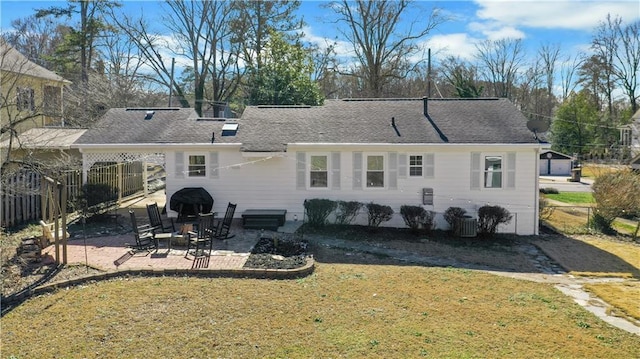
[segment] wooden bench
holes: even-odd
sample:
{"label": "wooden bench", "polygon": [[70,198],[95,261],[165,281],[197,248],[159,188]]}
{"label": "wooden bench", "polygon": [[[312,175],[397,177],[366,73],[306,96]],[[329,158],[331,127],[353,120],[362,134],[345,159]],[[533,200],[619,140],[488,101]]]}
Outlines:
{"label": "wooden bench", "polygon": [[279,227],[284,225],[286,218],[286,210],[278,209],[249,209],[244,211],[242,215],[243,227],[249,229],[263,229],[275,231]]}

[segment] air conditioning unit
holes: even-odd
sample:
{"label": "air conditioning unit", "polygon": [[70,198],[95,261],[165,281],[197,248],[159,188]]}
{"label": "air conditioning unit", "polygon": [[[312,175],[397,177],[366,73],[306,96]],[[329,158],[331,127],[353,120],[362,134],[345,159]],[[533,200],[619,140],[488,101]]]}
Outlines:
{"label": "air conditioning unit", "polygon": [[477,219],[469,216],[464,217],[459,219],[457,225],[457,236],[461,237],[470,238],[477,236]]}

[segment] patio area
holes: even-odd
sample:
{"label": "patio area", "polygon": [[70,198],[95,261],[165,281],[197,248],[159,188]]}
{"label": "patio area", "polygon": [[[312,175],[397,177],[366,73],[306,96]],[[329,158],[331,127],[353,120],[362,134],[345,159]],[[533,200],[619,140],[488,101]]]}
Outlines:
{"label": "patio area", "polygon": [[[73,236],[67,243],[67,265],[84,264],[106,272],[131,271],[165,271],[178,272],[194,270],[204,272],[246,271],[251,272],[256,269],[242,269],[254,246],[261,236],[269,237],[282,233],[292,233],[303,223],[297,222],[286,223],[275,231],[248,229],[243,228],[241,218],[235,218],[230,231],[232,238],[214,241],[211,255],[195,257],[191,254],[186,257],[186,245],[180,242],[180,238],[164,239],[159,239],[159,248],[155,250],[132,250],[129,245],[136,243],[127,211],[134,210],[138,224],[149,223],[145,205],[155,203],[161,208],[165,206],[165,197],[162,190],[145,197],[140,197],[124,202],[114,213],[116,220],[112,225],[119,233],[96,237]],[[42,251],[44,261],[55,262],[55,245],[50,245]],[[60,257],[62,259],[62,247],[59,247]],[[224,213],[216,215],[219,219]],[[176,230],[180,225],[176,224]]]}

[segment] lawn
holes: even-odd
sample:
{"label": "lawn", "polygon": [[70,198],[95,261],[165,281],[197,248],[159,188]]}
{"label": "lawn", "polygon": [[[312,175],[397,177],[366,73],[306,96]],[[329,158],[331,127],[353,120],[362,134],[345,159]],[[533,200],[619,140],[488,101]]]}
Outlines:
{"label": "lawn", "polygon": [[640,337],[609,326],[589,313],[549,285],[512,279],[461,269],[422,267],[418,266],[347,263],[352,259],[347,252],[340,258],[333,256],[333,262],[322,262],[322,255],[314,274],[304,279],[275,281],[246,279],[162,278],[124,278],[89,284],[30,299],[2,318],[2,356],[22,358],[85,357],[89,358],[154,357],[231,357],[242,358],[285,357],[289,358],[332,357],[400,358],[411,357],[466,358],[480,357],[579,358],[599,357],[616,358],[640,357]]}
{"label": "lawn", "polygon": [[593,196],[591,192],[561,192],[557,194],[545,194],[544,196],[549,199],[565,203],[576,204],[594,204],[595,202]]}

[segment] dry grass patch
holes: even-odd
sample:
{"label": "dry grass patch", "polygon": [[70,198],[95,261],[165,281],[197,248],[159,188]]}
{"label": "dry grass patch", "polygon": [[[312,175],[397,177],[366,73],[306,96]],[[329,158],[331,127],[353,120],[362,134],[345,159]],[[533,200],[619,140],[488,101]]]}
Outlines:
{"label": "dry grass patch", "polygon": [[[636,320],[640,320],[640,305],[638,301],[640,297],[640,282],[636,281],[628,281],[623,283],[609,283],[587,284],[586,283],[585,288],[606,302],[622,312],[623,316],[628,316]],[[620,313],[611,313],[619,316]]]}
{"label": "dry grass patch", "polygon": [[535,240],[535,244],[539,247],[550,257],[570,272],[577,274],[581,273],[598,274],[602,276],[616,276],[640,278],[640,246],[634,243],[614,240],[604,236],[584,236],[576,235],[571,237],[563,236],[553,236],[546,239]]}
{"label": "dry grass patch", "polygon": [[552,214],[545,221],[547,224],[563,233],[584,233],[587,231],[588,219],[586,209],[579,209],[568,207],[565,208],[561,207],[556,207]]}
{"label": "dry grass patch", "polygon": [[55,357],[117,358],[124,357],[235,357],[239,358],[276,357],[298,358],[321,357],[428,357],[451,358],[490,356],[496,358],[528,357],[535,358],[560,357],[640,357],[640,337],[609,326],[589,313],[549,285],[515,280],[467,270],[371,264],[319,264],[311,277],[290,281],[184,278],[141,278],[117,279],[64,290],[29,300],[6,315],[2,320],[3,355],[22,358]]}

